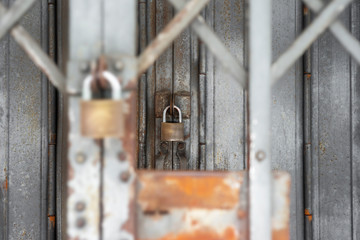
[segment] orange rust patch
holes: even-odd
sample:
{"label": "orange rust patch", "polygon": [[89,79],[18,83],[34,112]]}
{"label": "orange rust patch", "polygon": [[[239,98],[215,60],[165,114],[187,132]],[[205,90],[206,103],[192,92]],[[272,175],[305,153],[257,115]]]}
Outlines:
{"label": "orange rust patch", "polygon": [[312,215],[309,210],[310,209],[305,209],[305,216],[307,216],[309,222],[313,221],[312,220]]}
{"label": "orange rust patch", "polygon": [[211,229],[200,229],[192,232],[175,234],[169,234],[159,239],[160,240],[235,240],[237,239],[236,235],[236,231],[233,228],[229,227],[222,233],[217,233],[217,232]]}
{"label": "orange rust patch", "polygon": [[8,190],[8,180],[7,176],[4,183],[3,184],[4,189],[5,187],[5,190]]}
{"label": "orange rust patch", "polygon": [[52,227],[55,228],[56,218],[57,217],[48,215],[48,220],[49,218],[50,223],[52,223]]}
{"label": "orange rust patch", "polygon": [[138,200],[144,211],[153,210],[151,211],[167,210],[171,208],[203,208],[210,209],[214,208],[221,209],[230,209],[235,207],[239,202],[239,194],[241,183],[239,178],[235,178],[228,175],[218,175],[214,174],[209,176],[204,174],[195,176],[191,174],[185,175],[166,174],[160,174],[156,172],[145,174],[140,172],[139,177],[142,189],[139,190]]}
{"label": "orange rust patch", "polygon": [[275,240],[288,240],[290,239],[289,230],[288,228],[284,229],[278,230],[273,230],[272,233],[272,239]]}

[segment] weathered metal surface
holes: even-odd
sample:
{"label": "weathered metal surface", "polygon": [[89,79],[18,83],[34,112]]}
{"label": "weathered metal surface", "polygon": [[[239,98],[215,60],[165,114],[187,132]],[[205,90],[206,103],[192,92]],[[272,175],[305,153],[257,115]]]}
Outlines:
{"label": "weathered metal surface", "polygon": [[160,91],[156,92],[155,97],[155,104],[154,109],[155,107],[155,113],[154,113],[156,118],[163,118],[163,114],[164,110],[167,106],[170,106],[170,103],[172,95],[170,91],[166,90],[164,91]]}
{"label": "weathered metal surface", "polygon": [[[22,26],[14,26],[10,32],[16,41],[23,49],[28,55],[33,62],[46,74],[53,85],[57,87],[60,91],[65,92],[65,78],[54,63],[54,61],[48,56],[46,52],[43,51],[42,46],[39,45]],[[0,3],[0,16],[5,12],[6,8]]]}
{"label": "weathered metal surface", "polygon": [[[291,180],[292,184],[291,191],[291,215],[290,230],[292,239],[303,239],[304,210],[303,183],[303,154],[304,150],[303,141],[303,77],[302,62],[300,58],[282,78],[278,83],[272,86],[271,111],[271,145],[272,169],[288,171],[291,175]],[[296,0],[273,0],[272,37],[272,57],[273,61],[279,57],[293,42],[303,30],[302,23],[303,19],[303,10],[301,2]]]}
{"label": "weathered metal surface", "polygon": [[[28,12],[31,7],[35,4],[36,0],[30,0],[26,1],[18,1],[14,2],[11,6],[6,12],[2,12],[0,15],[0,39],[11,30],[12,26],[13,28],[17,22]],[[3,5],[0,2],[1,6]]]}
{"label": "weathered metal surface", "polygon": [[[335,21],[330,25],[329,29],[334,35],[337,39],[352,57],[360,64],[360,43],[346,28],[340,21]],[[316,13],[319,13],[321,10],[325,5],[321,0],[310,1],[308,0],[304,0],[304,2],[310,9]]]}
{"label": "weathered metal surface", "polygon": [[[8,35],[0,41],[0,135],[0,163],[1,167],[0,180],[1,185],[0,190],[1,213],[0,222],[0,239],[47,239],[47,186],[48,134],[47,129],[48,125],[47,118],[47,83],[46,79],[11,37]],[[47,1],[37,1],[33,8],[18,22],[33,36],[36,41],[41,42],[42,49],[47,50]],[[10,7],[16,1],[1,1]]]}
{"label": "weathered metal surface", "polygon": [[[100,239],[101,235],[100,229],[101,223],[101,210],[100,206],[101,196],[100,188],[101,184],[101,176],[100,172],[102,160],[101,151],[101,143],[89,138],[82,137],[80,131],[80,96],[70,96],[68,99],[68,125],[67,144],[68,148],[67,153],[67,177],[66,190],[67,194],[66,215],[67,219],[66,224],[66,238],[71,239]],[[72,81],[68,80],[67,84],[67,88],[76,92],[76,86],[82,86],[82,81],[89,73],[90,69],[71,68],[73,62],[78,62],[86,60],[90,61],[95,59],[101,55],[102,41],[101,18],[102,8],[101,2],[97,0],[85,0],[81,1],[69,1],[69,59],[71,62],[67,64],[67,77],[76,80]],[[90,7],[85,11],[78,11],[86,5]],[[84,29],[91,29],[91,31],[84,31]]]}
{"label": "weathered metal surface", "polygon": [[174,18],[154,40],[144,51],[139,57],[138,75],[140,75],[148,69],[156,60],[172,43],[184,29],[188,27],[192,20],[196,17],[209,1],[210,0],[191,0]]}
{"label": "weathered metal surface", "polygon": [[[358,156],[352,148],[359,144],[357,118],[358,87],[359,77],[355,64],[350,62],[349,54],[341,46],[331,33],[327,32],[314,44],[312,55],[311,91],[312,97],[311,119],[312,123],[312,150],[312,206],[311,219],[307,215],[307,220],[312,221],[313,239],[358,239],[359,218],[355,218],[358,211],[357,204],[360,195],[354,195],[359,187],[357,180]],[[358,15],[359,1],[352,5],[351,11],[346,9],[339,19],[346,27],[354,26],[358,29],[359,20]],[[359,38],[358,31],[353,28],[356,37]],[[355,20],[351,20],[354,12]]]}
{"label": "weathered metal surface", "polygon": [[[199,16],[192,22],[191,26],[200,38],[202,42],[206,44],[210,51],[216,56],[219,61],[219,63],[223,65],[223,67],[230,71],[233,77],[245,88],[247,87],[246,73],[242,66],[238,62],[238,61],[229,51],[224,45],[219,38],[214,33],[205,23],[204,17]],[[170,0],[171,4],[174,6],[177,11],[179,11],[185,6],[186,2],[185,0],[178,1],[176,0]]]}
{"label": "weathered metal surface", "polygon": [[[360,86],[359,82],[360,76],[360,67],[358,61],[352,60],[350,65],[351,69],[351,137],[352,158],[351,165],[351,185],[352,187],[350,197],[351,195],[351,205],[352,227],[352,239],[359,239],[360,237],[360,179],[360,160],[358,156],[360,156],[360,108]],[[351,31],[354,36],[357,40],[360,40],[360,2],[358,0],[352,3],[350,12],[351,18]]]}
{"label": "weathered metal surface", "polygon": [[316,40],[343,11],[352,0],[334,0],[328,4],[321,13],[314,21],[294,42],[285,53],[278,58],[272,67],[272,82],[274,83],[280,79],[283,74],[287,71],[306,50]]}
{"label": "weathered metal surface", "polygon": [[[153,79],[155,91],[168,91],[172,92],[173,86],[173,48],[168,48],[157,60],[155,64],[154,75],[154,79]],[[161,119],[155,119],[155,124],[151,126],[154,132],[155,138],[150,140],[150,145],[147,147],[152,147],[151,142],[154,141],[154,155],[149,159],[153,158],[153,165],[155,169],[165,169],[170,170],[173,166],[172,159],[172,155],[173,143],[162,143],[160,139],[161,132]],[[154,6],[151,6],[151,16],[153,16],[154,25],[149,29],[151,36],[158,36],[166,27],[173,18],[173,12],[170,4],[166,1],[161,0],[159,1],[154,1]],[[152,73],[149,77],[153,77]]]}
{"label": "weathered metal surface", "polygon": [[[160,172],[139,171],[138,175],[137,188],[137,227],[138,239],[157,240],[207,239],[222,240],[248,239],[247,226],[247,189],[246,184],[247,174],[242,172]],[[274,173],[273,215],[272,222],[273,239],[284,240],[289,239],[289,200],[290,178],[287,173]]]}
{"label": "weathered metal surface", "polygon": [[[135,57],[137,46],[137,1],[131,0],[111,0],[109,1],[103,1],[103,22],[104,54],[107,56],[114,56],[108,64],[111,72],[116,73],[122,85],[123,93],[122,92],[123,100],[122,111],[124,119],[125,131],[122,137],[115,139],[105,139],[103,152],[102,187],[102,223],[101,221],[102,234],[101,239],[107,240],[118,239],[136,240],[135,227],[135,170],[138,159],[138,121],[138,104],[137,62]],[[114,25],[120,27],[114,29]]]}
{"label": "weathered metal surface", "polygon": [[[227,71],[223,68],[211,54],[207,54],[206,73],[206,153],[206,170],[240,170],[245,168],[245,113],[245,98],[244,91],[240,85],[233,84],[230,79],[231,77]],[[245,30],[245,2],[232,0],[224,2],[218,1],[212,1],[206,10],[206,21],[209,21],[208,25],[213,27],[215,32],[230,51],[238,60],[242,65],[244,62],[245,40],[244,32]]]}

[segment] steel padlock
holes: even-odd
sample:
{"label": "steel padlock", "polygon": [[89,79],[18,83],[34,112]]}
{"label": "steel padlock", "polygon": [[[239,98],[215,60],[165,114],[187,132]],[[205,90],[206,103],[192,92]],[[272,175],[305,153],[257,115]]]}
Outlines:
{"label": "steel padlock", "polygon": [[84,80],[82,92],[81,109],[81,134],[86,137],[97,139],[112,137],[116,137],[120,138],[124,136],[124,120],[121,95],[121,86],[116,76],[108,71],[103,71],[103,77],[110,83],[112,99],[92,99],[91,84],[94,77],[90,75]]}
{"label": "steel padlock", "polygon": [[173,107],[178,111],[179,115],[179,121],[178,123],[172,122],[166,122],[166,114],[170,106],[169,106],[164,109],[163,114],[163,121],[161,124],[161,141],[180,141],[180,142],[184,141],[184,123],[182,123],[182,114],[180,109],[176,106]]}

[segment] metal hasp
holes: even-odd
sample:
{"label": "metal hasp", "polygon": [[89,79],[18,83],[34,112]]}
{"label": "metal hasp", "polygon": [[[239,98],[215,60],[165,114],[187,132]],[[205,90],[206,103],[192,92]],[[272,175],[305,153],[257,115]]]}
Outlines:
{"label": "metal hasp", "polygon": [[[68,239],[120,239],[135,240],[135,208],[133,204],[135,199],[135,175],[134,166],[137,158],[136,154],[137,138],[137,106],[136,55],[137,1],[129,0],[78,0],[69,2],[69,55],[67,73],[67,91],[73,94],[69,96],[68,105],[69,130],[68,137],[67,212],[66,233]],[[81,91],[85,77],[97,71],[98,59],[104,55],[106,64],[103,68],[116,75],[116,80],[121,83],[122,110],[124,125],[123,137],[106,138],[102,140],[97,140],[82,136],[80,122],[80,113]]]}

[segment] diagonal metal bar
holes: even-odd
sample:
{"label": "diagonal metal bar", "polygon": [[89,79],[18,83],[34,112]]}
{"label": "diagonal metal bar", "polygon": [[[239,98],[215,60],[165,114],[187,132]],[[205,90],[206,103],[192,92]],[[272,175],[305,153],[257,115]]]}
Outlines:
{"label": "diagonal metal bar", "polygon": [[37,0],[27,0],[25,1],[17,0],[12,6],[9,10],[6,11],[0,19],[0,39],[5,36],[8,31],[14,26],[34,4]]}
{"label": "diagonal metal bar", "polygon": [[[341,22],[337,20],[331,25],[329,26],[330,30],[333,34],[353,58],[360,64],[360,43],[346,28]],[[321,0],[303,0],[303,1],[310,9],[316,13],[319,13],[321,10],[325,5]]]}
{"label": "diagonal metal bar", "polygon": [[143,52],[138,59],[138,77],[149,68],[156,60],[172,43],[176,38],[194,19],[206,5],[210,0],[192,0],[186,4],[186,5],[171,21],[164,29],[150,44]]}
{"label": "diagonal metal bar", "polygon": [[[14,26],[10,32],[10,33],[16,41],[23,49],[27,53],[31,59],[44,73],[49,79],[54,86],[61,92],[65,93],[65,78],[64,76],[49,56],[44,52],[39,44],[31,38],[30,34],[28,34],[24,28],[20,26]],[[0,17],[7,12],[6,8],[0,3]]]}
{"label": "diagonal metal bar", "polygon": [[272,66],[271,70],[272,78],[272,84],[275,84],[283,75],[296,61],[306,50],[328,27],[341,13],[344,9],[352,0],[333,0],[321,13],[313,23],[301,34],[287,50],[286,52],[282,54]]}
{"label": "diagonal metal bar", "polygon": [[[195,32],[203,42],[207,45],[209,49],[218,59],[221,63],[225,69],[227,69],[236,80],[238,80],[243,88],[247,87],[246,73],[238,61],[230,52],[221,41],[218,37],[205,22],[202,16],[197,16],[191,24],[191,26]],[[168,0],[174,7],[178,12],[187,4],[186,0]]]}

